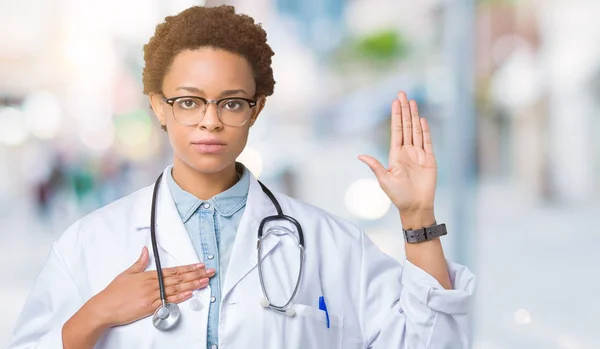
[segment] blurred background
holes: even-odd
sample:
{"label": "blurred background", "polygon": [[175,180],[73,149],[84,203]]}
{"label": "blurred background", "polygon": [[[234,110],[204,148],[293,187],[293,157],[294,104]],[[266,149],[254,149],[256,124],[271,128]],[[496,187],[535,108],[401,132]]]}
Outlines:
{"label": "blurred background", "polygon": [[600,348],[600,246],[597,216],[600,211],[600,43],[599,0],[416,0],[257,0],[251,1],[129,0],[125,1],[31,0],[0,0],[0,266],[0,297],[4,303],[0,326],[0,345],[7,342],[21,308],[49,250],[50,245],[76,218],[153,182],[172,157],[166,137],[155,120],[141,89],[142,47],[165,16],[175,14],[189,6],[231,4],[263,24],[274,52],[275,92],[251,133],[248,146],[239,159],[268,185],[360,224],[382,250],[402,261],[404,255],[400,221],[369,169],[355,157],[365,152],[386,163],[389,146],[390,103],[398,90],[404,90],[420,104],[421,114],[430,120],[440,172],[436,204],[436,218],[449,224],[450,234],[443,239],[447,257],[469,266],[478,275],[478,289],[473,312],[474,349],[547,348],[571,349]]}

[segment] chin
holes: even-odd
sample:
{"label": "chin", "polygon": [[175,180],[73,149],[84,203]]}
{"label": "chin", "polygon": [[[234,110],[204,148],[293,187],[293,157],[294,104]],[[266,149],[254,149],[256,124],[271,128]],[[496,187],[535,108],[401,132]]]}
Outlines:
{"label": "chin", "polygon": [[226,169],[230,166],[234,165],[235,161],[235,158],[232,159],[230,156],[226,156],[226,154],[216,155],[203,155],[199,156],[195,154],[194,155],[186,158],[183,161],[187,166],[196,171],[200,173],[208,173],[206,174],[218,173]]}

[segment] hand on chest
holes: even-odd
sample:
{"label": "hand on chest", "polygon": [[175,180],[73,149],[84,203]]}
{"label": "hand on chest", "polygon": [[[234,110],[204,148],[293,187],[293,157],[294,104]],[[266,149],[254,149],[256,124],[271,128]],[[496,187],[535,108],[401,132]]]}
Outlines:
{"label": "hand on chest", "polygon": [[[318,260],[316,255],[307,254],[303,262],[303,270],[296,294],[290,306],[295,311],[295,316],[291,317],[260,305],[264,297],[259,274],[257,254],[251,253],[255,246],[249,246],[250,250],[244,258],[234,258],[230,264],[220,306],[219,329],[219,337],[220,347],[242,348],[249,342],[256,343],[256,347],[275,348],[340,348],[344,332],[344,318],[336,306],[341,297],[340,290],[331,288],[338,282],[326,282],[324,278],[331,277],[331,271],[319,269],[323,262]],[[168,346],[192,347],[189,343],[197,343],[198,348],[205,347],[212,288],[208,287],[195,292],[194,298],[178,304],[181,311],[181,321],[175,329],[165,332],[154,329],[151,317],[145,318],[131,324],[111,329],[103,339],[103,343],[108,347],[129,344],[133,347],[143,347],[148,348]],[[296,286],[298,272],[300,265],[300,253],[295,238],[274,235],[265,240],[261,262],[262,282],[272,304],[283,305],[288,302]],[[181,265],[178,261],[159,247],[163,268]],[[319,296],[324,296],[328,306],[329,326],[327,328],[327,317],[324,311],[319,309]],[[148,268],[156,268],[153,263]]]}

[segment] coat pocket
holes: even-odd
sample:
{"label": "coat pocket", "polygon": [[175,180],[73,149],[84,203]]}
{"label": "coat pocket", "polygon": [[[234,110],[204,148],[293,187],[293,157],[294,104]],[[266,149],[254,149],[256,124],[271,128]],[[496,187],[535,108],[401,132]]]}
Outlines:
{"label": "coat pocket", "polygon": [[327,320],[325,312],[319,309],[300,304],[294,304],[293,307],[296,312],[295,317],[288,317],[286,323],[286,348],[300,349],[311,348],[317,349],[322,348],[333,349],[342,347],[343,321],[343,317],[335,315],[330,312],[329,317],[330,326],[327,328]]}

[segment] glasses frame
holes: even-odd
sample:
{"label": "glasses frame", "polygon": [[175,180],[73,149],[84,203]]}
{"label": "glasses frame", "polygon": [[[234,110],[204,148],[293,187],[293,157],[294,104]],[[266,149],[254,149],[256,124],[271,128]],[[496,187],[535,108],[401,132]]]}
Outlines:
{"label": "glasses frame", "polygon": [[[195,126],[199,124],[204,118],[209,104],[214,104],[217,108],[217,115],[220,122],[225,125],[232,127],[239,127],[244,125],[250,120],[252,113],[250,113],[247,119],[242,123],[238,125],[231,125],[224,122],[221,118],[221,113],[219,108],[219,104],[224,101],[229,100],[242,100],[246,101],[251,109],[257,105],[257,101],[252,99],[240,97],[227,97],[216,100],[211,100],[198,96],[187,95],[183,96],[178,96],[170,98],[166,98],[163,93],[163,101],[171,106],[173,118],[174,118],[176,122],[184,126]],[[194,124],[189,125],[181,123],[175,116],[174,108],[174,104],[177,100],[185,98],[192,98],[201,100],[204,104],[204,107],[202,111],[202,117]]]}

